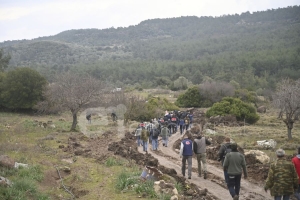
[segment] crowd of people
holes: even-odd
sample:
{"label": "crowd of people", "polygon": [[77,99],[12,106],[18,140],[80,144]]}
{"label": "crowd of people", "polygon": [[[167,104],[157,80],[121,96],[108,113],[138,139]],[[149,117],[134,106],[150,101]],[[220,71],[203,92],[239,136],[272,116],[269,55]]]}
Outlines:
{"label": "crowd of people", "polygon": [[[189,129],[191,128],[193,121],[193,116],[192,112],[184,112],[176,111],[170,112],[166,111],[165,115],[159,119],[154,119],[147,123],[140,123],[135,132],[138,146],[143,146],[143,151],[148,152],[148,143],[150,143],[153,151],[158,151],[158,138],[161,137],[163,147],[167,147],[169,138],[171,136],[179,131],[183,138],[180,145],[180,151],[179,155],[182,161],[182,165],[181,167],[183,177],[186,175],[186,163],[188,179],[191,179],[192,173],[192,158],[194,153],[196,155],[198,167],[198,177],[207,178],[206,155],[206,146],[211,144],[211,140],[199,133],[195,139],[193,140]],[[266,192],[270,189],[270,194],[274,196],[274,200],[289,200],[291,195],[294,195],[297,200],[300,200],[300,148],[299,146],[297,155],[292,160],[292,162],[285,159],[285,151],[279,148],[276,152],[277,160],[271,164],[266,182],[264,188]],[[243,173],[246,180],[248,176],[245,158],[245,156],[239,152],[237,143],[231,143],[229,138],[225,138],[224,142],[221,146],[218,153],[218,159],[223,167],[224,175],[224,179],[227,185],[228,190],[233,199],[234,200],[238,200],[240,195],[241,181]]]}

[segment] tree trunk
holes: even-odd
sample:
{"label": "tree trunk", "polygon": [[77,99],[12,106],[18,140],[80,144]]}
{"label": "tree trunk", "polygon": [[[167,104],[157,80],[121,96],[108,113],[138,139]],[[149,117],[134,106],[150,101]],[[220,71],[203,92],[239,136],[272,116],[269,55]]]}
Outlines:
{"label": "tree trunk", "polygon": [[291,140],[292,138],[292,133],[293,125],[294,121],[291,119],[288,119],[284,120],[284,121],[287,127],[288,131],[288,140]]}
{"label": "tree trunk", "polygon": [[292,129],[288,127],[288,140],[292,140]]}
{"label": "tree trunk", "polygon": [[73,113],[73,123],[72,121],[71,131],[75,131],[76,130],[77,120],[77,113]]}

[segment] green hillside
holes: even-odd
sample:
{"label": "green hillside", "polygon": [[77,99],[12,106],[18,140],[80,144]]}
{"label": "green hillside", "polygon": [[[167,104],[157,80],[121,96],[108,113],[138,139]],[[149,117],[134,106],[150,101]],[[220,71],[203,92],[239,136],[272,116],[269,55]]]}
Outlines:
{"label": "green hillside", "polygon": [[138,84],[145,88],[167,85],[171,87],[174,80],[181,76],[185,77],[194,84],[200,84],[203,80],[212,79],[218,81],[237,81],[241,86],[252,90],[274,88],[276,82],[283,77],[289,77],[295,79],[300,78],[300,6],[294,6],[283,8],[251,13],[247,12],[240,15],[227,15],[219,17],[199,17],[191,16],[175,18],[146,20],[135,26],[130,26],[126,28],[92,29],[68,30],[53,36],[36,38],[32,40],[10,41],[0,43],[0,47],[7,53],[11,54],[12,58],[10,64],[11,68],[18,66],[29,66],[39,71],[50,80],[54,74],[64,71],[73,70],[92,73],[95,77],[114,83],[117,87],[124,84]]}

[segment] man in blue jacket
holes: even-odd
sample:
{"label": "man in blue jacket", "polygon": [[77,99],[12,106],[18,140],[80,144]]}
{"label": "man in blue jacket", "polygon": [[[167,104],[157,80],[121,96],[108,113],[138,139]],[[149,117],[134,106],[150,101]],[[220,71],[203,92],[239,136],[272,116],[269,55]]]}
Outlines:
{"label": "man in blue jacket", "polygon": [[188,179],[191,179],[192,165],[193,146],[193,141],[191,139],[192,137],[189,131],[187,131],[183,140],[181,143],[180,152],[180,156],[182,159],[182,175],[185,176],[186,166],[186,160],[188,163]]}

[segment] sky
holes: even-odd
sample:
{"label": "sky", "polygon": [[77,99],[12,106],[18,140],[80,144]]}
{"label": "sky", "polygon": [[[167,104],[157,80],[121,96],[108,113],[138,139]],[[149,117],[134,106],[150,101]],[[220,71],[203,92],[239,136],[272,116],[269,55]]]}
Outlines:
{"label": "sky", "polygon": [[167,18],[186,16],[211,16],[216,17],[224,15],[239,14],[249,11],[251,13],[258,11],[264,11],[270,9],[284,8],[290,6],[300,5],[300,0],[0,0],[0,42],[11,40],[33,39],[39,37],[55,35],[66,30],[95,28],[100,29],[123,27],[127,27],[133,25],[137,25],[141,22],[148,19]]}

